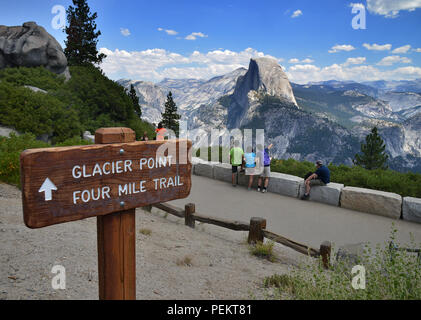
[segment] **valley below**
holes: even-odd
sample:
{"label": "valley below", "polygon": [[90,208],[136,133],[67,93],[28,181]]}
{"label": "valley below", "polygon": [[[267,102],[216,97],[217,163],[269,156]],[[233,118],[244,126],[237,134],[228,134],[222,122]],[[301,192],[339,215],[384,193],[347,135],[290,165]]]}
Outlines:
{"label": "valley below", "polygon": [[193,79],[165,79],[157,83],[122,79],[117,82],[127,88],[133,85],[139,98],[144,120],[157,124],[161,119],[167,94],[171,90],[182,120],[186,122],[188,130],[202,129],[205,133],[214,129],[231,131],[237,129],[265,129],[265,144],[273,143],[272,156],[276,158],[314,161],[320,158],[328,163],[351,165],[356,153],[360,152],[360,144],[375,125],[386,145],[386,151],[389,156],[389,167],[395,170],[421,172],[421,79],[410,81],[376,81],[363,83],[339,81],[328,81],[303,84],[290,83],[286,74],[277,62],[269,58],[252,58],[248,69],[240,68],[229,73],[209,80]]}

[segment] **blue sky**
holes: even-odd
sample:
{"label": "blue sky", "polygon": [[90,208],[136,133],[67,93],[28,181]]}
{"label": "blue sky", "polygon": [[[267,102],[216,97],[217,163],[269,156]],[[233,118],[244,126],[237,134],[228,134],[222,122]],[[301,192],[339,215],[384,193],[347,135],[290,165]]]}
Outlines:
{"label": "blue sky", "polygon": [[[302,83],[332,79],[361,81],[382,79],[395,80],[421,78],[421,0],[384,0],[344,1],[340,0],[252,1],[246,0],[214,1],[166,1],[88,0],[91,10],[98,13],[97,24],[102,33],[98,45],[108,56],[102,66],[106,74],[113,79],[128,78],[139,80],[160,81],[163,77],[182,78],[208,78],[231,71],[242,66],[247,68],[250,57],[267,56],[277,59],[284,68],[291,81]],[[20,25],[26,21],[35,21],[44,27],[64,46],[65,34],[51,25],[54,15],[51,10],[56,4],[67,8],[71,1],[51,0],[17,0],[1,4],[0,23],[6,25]],[[353,17],[365,10],[366,29],[353,29],[352,24]],[[360,10],[352,14],[352,5],[358,4]]]}

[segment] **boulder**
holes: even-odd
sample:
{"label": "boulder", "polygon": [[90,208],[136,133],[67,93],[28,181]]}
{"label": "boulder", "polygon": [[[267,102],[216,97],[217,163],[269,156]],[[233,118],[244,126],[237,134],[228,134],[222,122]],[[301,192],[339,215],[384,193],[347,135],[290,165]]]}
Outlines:
{"label": "boulder", "polygon": [[232,183],[232,167],[230,164],[222,163],[217,163],[219,164],[215,164],[213,168],[213,175],[214,179]]}
{"label": "boulder", "polygon": [[292,197],[298,197],[300,185],[303,181],[302,178],[291,175],[274,172],[272,172],[269,181],[268,187],[268,191],[279,194]]}
{"label": "boulder", "polygon": [[[341,192],[345,186],[342,184],[334,183],[330,183],[325,186],[314,186],[311,188],[309,200],[327,204],[335,206],[339,206],[340,202]],[[305,194],[305,188],[304,179],[301,179],[299,197]]]}
{"label": "boulder", "polygon": [[194,174],[197,175],[206,177],[211,178],[213,178],[213,167],[217,164],[219,164],[216,162],[205,162],[201,163],[198,163],[194,165]]}
{"label": "boulder", "polygon": [[0,126],[0,136],[7,137],[9,137],[10,134],[13,133],[16,135],[20,135],[20,133],[15,130],[11,128]]}
{"label": "boulder", "polygon": [[394,218],[395,219],[399,219],[401,215],[402,201],[402,197],[398,194],[363,188],[351,187],[346,187],[342,189],[341,200],[341,206],[348,209]]}
{"label": "boulder", "polygon": [[88,131],[85,131],[83,134],[83,139],[86,140],[90,141],[94,143],[95,141],[95,136],[90,133],[92,132]]}
{"label": "boulder", "polygon": [[24,87],[29,89],[34,92],[38,92],[42,93],[47,94],[47,91],[44,90],[39,88],[28,85],[24,85]]}
{"label": "boulder", "polygon": [[57,74],[64,75],[67,80],[70,76],[67,66],[67,60],[62,48],[55,38],[50,35],[43,27],[39,26],[34,22],[26,22],[21,26],[8,26],[0,25],[0,69],[8,67],[32,67],[43,66],[47,69]]}
{"label": "boulder", "polygon": [[419,198],[409,197],[405,197],[404,199],[403,197],[402,216],[404,220],[420,223],[421,223],[421,199]]}

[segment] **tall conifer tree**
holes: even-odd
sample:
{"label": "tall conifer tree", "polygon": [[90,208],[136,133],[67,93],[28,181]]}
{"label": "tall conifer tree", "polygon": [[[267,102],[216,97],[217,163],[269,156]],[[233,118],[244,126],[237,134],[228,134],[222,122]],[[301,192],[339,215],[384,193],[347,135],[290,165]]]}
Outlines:
{"label": "tall conifer tree", "polygon": [[177,112],[177,108],[175,103],[173,99],[171,91],[170,91],[167,96],[167,100],[165,104],[165,111],[162,115],[162,124],[164,128],[170,129],[174,131],[177,137],[178,137],[179,133],[179,122],[180,116]]}
{"label": "tall conifer tree", "polygon": [[139,117],[141,117],[142,114],[141,107],[139,103],[139,97],[138,97],[134,88],[133,84],[130,85],[130,90],[128,94],[130,98],[132,101],[134,110]]}
{"label": "tall conifer tree", "polygon": [[369,135],[367,135],[365,142],[361,144],[361,154],[355,154],[354,164],[361,166],[369,170],[378,169],[387,169],[388,167],[387,163],[388,157],[385,151],[385,147],[386,147],[384,142],[378,133],[377,128],[378,127],[374,127]]}
{"label": "tall conifer tree", "polygon": [[100,64],[106,56],[104,53],[99,54],[97,48],[98,38],[101,34],[100,30],[96,31],[97,26],[95,20],[97,17],[97,12],[91,13],[86,0],[73,0],[74,7],[70,6],[66,11],[68,24],[65,29],[65,33],[67,34],[67,40],[65,40],[66,47],[64,51],[69,65],[75,65]]}

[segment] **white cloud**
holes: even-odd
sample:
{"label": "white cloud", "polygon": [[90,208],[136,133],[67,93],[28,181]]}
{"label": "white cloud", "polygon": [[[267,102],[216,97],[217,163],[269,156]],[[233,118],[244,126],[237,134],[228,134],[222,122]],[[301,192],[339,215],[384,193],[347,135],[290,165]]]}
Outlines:
{"label": "white cloud", "polygon": [[334,79],[342,81],[355,81],[360,82],[365,81],[388,80],[413,80],[421,77],[421,68],[409,66],[407,67],[401,67],[396,69],[383,71],[373,66],[363,65],[348,67],[342,65],[334,64],[322,68],[312,65],[294,65],[289,68],[286,73],[290,81],[304,84],[304,83],[330,80]]}
{"label": "white cloud", "polygon": [[367,43],[364,43],[363,45],[366,49],[371,50],[378,51],[382,51],[391,50],[392,46],[391,44],[386,44],[382,45],[374,44],[371,45]]}
{"label": "white cloud", "polygon": [[367,0],[367,8],[369,12],[375,14],[382,15],[388,18],[393,18],[397,17],[400,11],[413,11],[418,8],[421,8],[421,0]]}
{"label": "white cloud", "polygon": [[[113,51],[104,47],[99,50],[107,55],[100,67],[112,79],[127,78],[135,80],[159,81],[166,77],[171,78],[196,78],[207,79],[230,72],[241,67],[247,68],[251,57],[267,57],[275,59],[280,63],[282,59],[265,54],[252,48],[248,48],[242,51],[216,50],[205,52],[195,51],[188,55],[183,55],[163,49],[150,49],[142,51],[127,51],[117,49]],[[421,68],[413,66],[400,67],[390,70],[386,70],[375,65],[366,65],[365,57],[348,58],[344,64],[333,64],[325,67],[302,63],[292,65],[285,70],[290,80],[297,83],[307,83],[311,81],[321,81],[333,79],[345,81],[351,80],[358,81],[391,80],[408,80],[421,78]],[[399,57],[399,63],[405,63],[406,58]]]}
{"label": "white cloud", "polygon": [[327,51],[330,53],[335,53],[339,51],[351,51],[356,49],[351,45],[336,45],[332,47],[331,50]]}
{"label": "white cloud", "polygon": [[353,65],[357,65],[362,64],[366,62],[366,57],[357,57],[353,58],[348,58],[344,64],[342,65],[346,66]]}
{"label": "white cloud", "polygon": [[413,51],[421,53],[421,48],[414,48]]}
{"label": "white cloud", "polygon": [[314,60],[307,58],[300,61],[299,59],[295,58],[291,58],[288,62],[292,64],[304,63],[307,64],[314,62]]}
{"label": "white cloud", "polygon": [[301,61],[303,63],[310,63],[314,62],[314,60],[307,58]]}
{"label": "white cloud", "polygon": [[251,57],[267,57],[275,59],[279,62],[283,60],[269,55],[251,48],[238,52],[227,50],[215,50],[204,53],[196,51],[189,55],[183,55],[162,49],[150,49],[142,51],[133,51],[129,52],[117,49],[113,51],[103,47],[99,51],[108,55],[100,66],[111,79],[126,78],[137,80],[159,81],[166,77],[171,78],[198,78],[207,79],[230,72],[238,68],[243,67],[247,68]]}
{"label": "white cloud", "polygon": [[411,49],[411,45],[406,45],[401,47],[400,47],[393,50],[392,53],[398,54],[402,54],[406,53]]}
{"label": "white cloud", "polygon": [[187,40],[196,40],[198,36],[199,37],[203,38],[207,37],[209,37],[201,32],[194,32],[184,38]]}
{"label": "white cloud", "polygon": [[124,28],[120,28],[120,31],[122,35],[127,37],[128,36],[131,34],[129,30],[130,29]]}
{"label": "white cloud", "polygon": [[365,9],[365,7],[363,3],[350,3],[349,7],[351,7],[361,9]]}
{"label": "white cloud", "polygon": [[413,62],[409,59],[405,57],[396,56],[396,55],[394,56],[390,56],[384,57],[381,61],[377,63],[377,65],[384,66],[390,66],[397,63],[409,63]]}
{"label": "white cloud", "polygon": [[169,35],[176,35],[179,33],[173,30],[165,30],[165,32]]}
{"label": "white cloud", "polygon": [[164,29],[160,27],[156,29],[159,31],[164,31],[169,35],[177,35],[178,33],[177,31],[169,29]]}
{"label": "white cloud", "polygon": [[293,18],[295,18],[301,16],[303,14],[301,10],[297,9],[299,10],[294,11],[292,15],[290,16]]}

